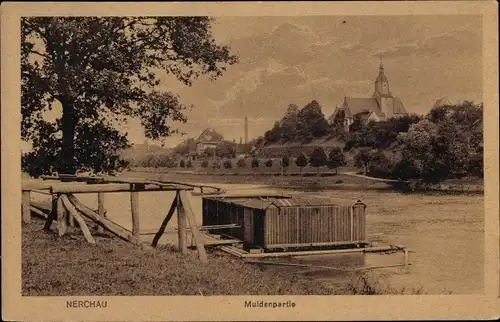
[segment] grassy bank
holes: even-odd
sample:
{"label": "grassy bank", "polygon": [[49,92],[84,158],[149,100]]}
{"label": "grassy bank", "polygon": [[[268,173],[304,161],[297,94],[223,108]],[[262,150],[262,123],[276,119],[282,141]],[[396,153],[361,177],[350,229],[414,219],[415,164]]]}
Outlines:
{"label": "grassy bank", "polygon": [[216,295],[314,295],[355,294],[371,295],[380,294],[419,294],[422,290],[396,290],[383,283],[377,276],[372,274],[354,275],[341,286],[317,281],[311,278],[288,271],[278,272],[243,263],[240,259],[235,259],[223,254],[210,252],[208,265],[201,265],[194,252],[183,256],[166,245],[155,250],[144,250],[105,234],[100,235],[94,234],[97,242],[94,246],[86,243],[81,233],[75,232],[61,238],[54,233],[43,232],[43,222],[35,219],[31,224],[22,226],[22,296],[113,296]]}
{"label": "grassy bank", "polygon": [[22,292],[24,296],[99,295],[237,295],[335,294],[336,290],[307,278],[261,271],[258,267],[247,265],[238,260],[225,255],[211,254],[209,264],[201,265],[194,252],[186,256],[165,248],[154,250],[144,250],[110,236],[96,235],[96,245],[87,244],[79,232],[60,238],[54,233],[44,233],[42,221],[36,220],[30,224],[22,226]]}

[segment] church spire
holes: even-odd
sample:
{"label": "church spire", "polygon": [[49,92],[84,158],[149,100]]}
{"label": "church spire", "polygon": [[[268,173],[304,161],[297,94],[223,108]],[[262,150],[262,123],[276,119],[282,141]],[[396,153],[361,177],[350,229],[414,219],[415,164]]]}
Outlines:
{"label": "church spire", "polygon": [[380,59],[379,72],[375,82],[375,93],[381,94],[384,95],[390,95],[389,87],[389,83],[387,78],[384,72],[384,67],[382,59],[382,57],[380,57]]}

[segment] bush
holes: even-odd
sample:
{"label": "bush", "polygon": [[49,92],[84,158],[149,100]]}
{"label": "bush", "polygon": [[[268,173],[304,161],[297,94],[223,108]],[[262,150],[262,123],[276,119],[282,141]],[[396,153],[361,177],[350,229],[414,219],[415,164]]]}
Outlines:
{"label": "bush", "polygon": [[265,161],[265,166],[270,168],[270,166],[271,168],[273,164],[273,160],[271,159],[269,159]]}
{"label": "bush", "polygon": [[382,151],[376,151],[371,153],[368,169],[367,173],[372,176],[382,178],[392,178],[392,165],[390,161]]}
{"label": "bush", "polygon": [[259,159],[255,158],[253,158],[251,162],[251,167],[254,168],[258,168],[260,164],[260,163]]}
{"label": "bush", "polygon": [[246,167],[246,163],[245,159],[241,158],[243,159],[239,159],[237,162],[237,167],[240,168],[244,168]]}
{"label": "bush", "polygon": [[220,165],[218,161],[214,161],[213,164],[213,168],[215,169],[219,169],[220,167]]}
{"label": "bush", "polygon": [[203,160],[201,164],[201,167],[206,168],[208,167],[208,160]]}
{"label": "bush", "polygon": [[227,159],[223,162],[224,169],[225,168],[227,169],[232,168],[232,164],[231,160]]}
{"label": "bush", "polygon": [[187,168],[192,168],[193,166],[191,159],[190,161],[189,159],[186,165]]}
{"label": "bush", "polygon": [[179,165],[182,169],[183,168],[187,165],[185,165],[185,161],[183,160],[181,160]]}

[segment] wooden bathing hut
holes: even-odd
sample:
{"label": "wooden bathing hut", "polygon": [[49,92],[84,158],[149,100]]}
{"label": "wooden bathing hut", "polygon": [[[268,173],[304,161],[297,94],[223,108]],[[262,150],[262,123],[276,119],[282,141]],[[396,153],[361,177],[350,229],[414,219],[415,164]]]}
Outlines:
{"label": "wooden bathing hut", "polygon": [[265,250],[286,250],[302,248],[329,248],[364,247],[368,244],[365,225],[365,215],[366,205],[360,200],[353,201],[315,197],[263,196],[220,196],[203,198],[203,225],[218,225],[233,224],[234,227],[213,231],[212,233],[243,240],[245,249],[258,248]]}

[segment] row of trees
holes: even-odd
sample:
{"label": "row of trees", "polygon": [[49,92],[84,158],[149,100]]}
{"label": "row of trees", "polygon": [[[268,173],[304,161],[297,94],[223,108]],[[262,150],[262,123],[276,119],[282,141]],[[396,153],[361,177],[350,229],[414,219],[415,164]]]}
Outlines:
{"label": "row of trees", "polygon": [[346,142],[346,149],[356,148],[356,153],[354,159],[357,165],[364,168],[365,172],[375,176],[405,180],[418,179],[428,182],[438,182],[451,178],[470,176],[483,177],[483,105],[465,101],[461,104],[435,107],[424,118],[410,117],[403,119],[404,124],[398,131],[394,130],[395,119],[379,124],[370,123],[362,127],[351,135],[356,139]]}

